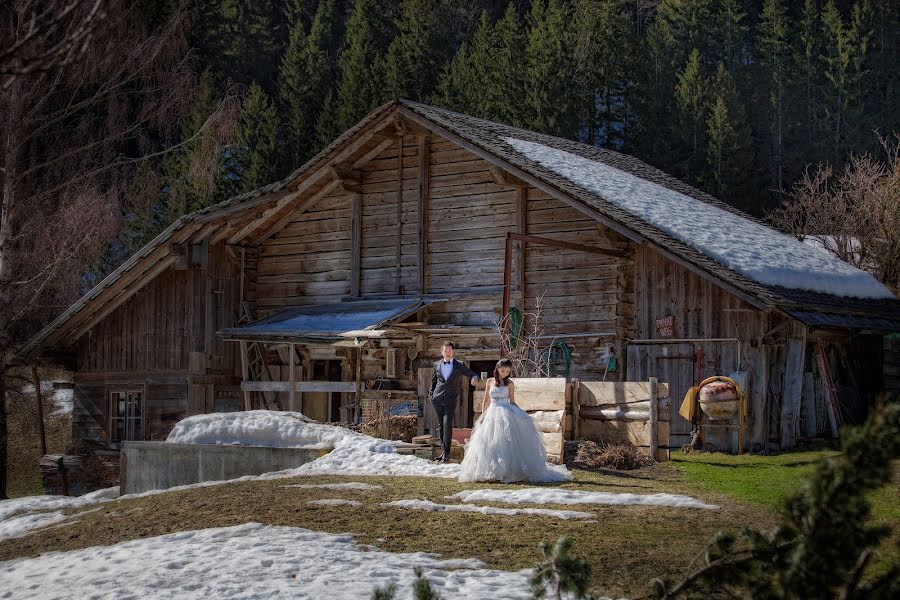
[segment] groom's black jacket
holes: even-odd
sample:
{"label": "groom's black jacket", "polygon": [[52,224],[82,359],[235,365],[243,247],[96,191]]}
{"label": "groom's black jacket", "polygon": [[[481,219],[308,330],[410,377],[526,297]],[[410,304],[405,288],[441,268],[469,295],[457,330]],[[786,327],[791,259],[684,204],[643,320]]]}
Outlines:
{"label": "groom's black jacket", "polygon": [[454,359],[453,364],[453,368],[447,381],[443,376],[440,368],[443,361],[442,359],[435,362],[433,366],[434,367],[431,384],[430,395],[433,405],[441,405],[449,408],[455,407],[461,392],[463,382],[477,376],[479,375],[473,371],[463,363]]}

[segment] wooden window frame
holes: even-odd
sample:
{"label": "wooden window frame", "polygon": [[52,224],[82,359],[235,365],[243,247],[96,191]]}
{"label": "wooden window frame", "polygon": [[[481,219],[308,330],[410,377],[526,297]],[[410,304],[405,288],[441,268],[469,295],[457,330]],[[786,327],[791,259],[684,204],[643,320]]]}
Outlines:
{"label": "wooden window frame", "polygon": [[[146,437],[146,385],[117,385],[115,386],[107,386],[106,395],[108,413],[107,426],[107,438],[111,444],[120,444],[126,441],[143,441]],[[133,420],[133,417],[125,417],[126,423],[126,428],[125,439],[115,441],[114,436],[118,419],[117,410],[113,396],[119,393],[127,394],[141,393],[140,403],[141,421],[141,427],[140,436],[133,439],[128,439],[128,435],[129,419]]]}

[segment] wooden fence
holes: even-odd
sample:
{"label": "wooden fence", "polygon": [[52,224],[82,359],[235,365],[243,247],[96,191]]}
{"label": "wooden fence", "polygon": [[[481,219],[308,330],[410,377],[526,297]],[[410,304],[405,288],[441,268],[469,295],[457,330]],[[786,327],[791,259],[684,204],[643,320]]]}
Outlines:
{"label": "wooden fence", "polygon": [[[658,461],[669,460],[670,409],[668,384],[658,382],[653,378],[646,382],[586,382],[561,378],[516,378],[516,404],[531,415],[537,424],[550,460],[557,463],[563,460],[565,441],[580,438],[605,443],[630,442]],[[475,404],[476,414],[480,413],[480,397]]]}

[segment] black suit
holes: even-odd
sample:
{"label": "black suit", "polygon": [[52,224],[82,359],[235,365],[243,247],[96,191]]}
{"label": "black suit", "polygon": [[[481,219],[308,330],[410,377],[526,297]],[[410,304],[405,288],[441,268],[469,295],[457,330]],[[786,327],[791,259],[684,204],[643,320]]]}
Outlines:
{"label": "black suit", "polygon": [[444,457],[449,460],[452,437],[453,420],[457,404],[462,390],[462,386],[465,381],[479,375],[470,369],[463,363],[454,358],[452,369],[449,378],[445,379],[441,371],[442,360],[435,361],[430,391],[430,397],[438,418],[438,436],[441,440]]}

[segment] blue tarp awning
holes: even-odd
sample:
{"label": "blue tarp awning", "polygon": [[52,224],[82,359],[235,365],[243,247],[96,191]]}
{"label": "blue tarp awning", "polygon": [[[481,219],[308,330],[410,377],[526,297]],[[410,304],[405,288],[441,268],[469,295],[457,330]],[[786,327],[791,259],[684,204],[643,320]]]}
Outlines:
{"label": "blue tarp awning", "polygon": [[339,304],[317,305],[288,308],[267,317],[242,326],[224,329],[221,333],[225,337],[232,340],[318,342],[333,342],[342,339],[342,334],[357,331],[378,329],[407,317],[423,307],[433,302],[422,298],[407,299],[344,302]]}

